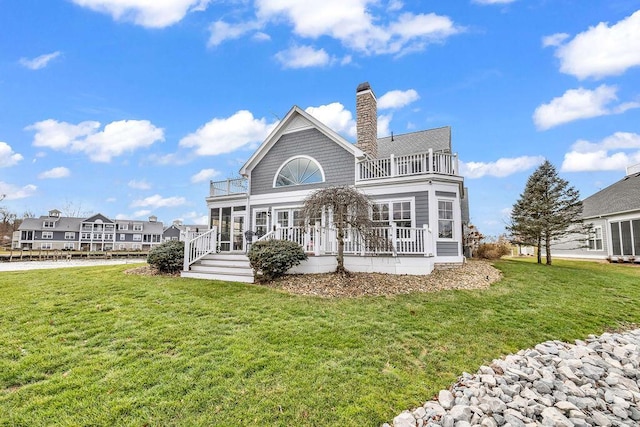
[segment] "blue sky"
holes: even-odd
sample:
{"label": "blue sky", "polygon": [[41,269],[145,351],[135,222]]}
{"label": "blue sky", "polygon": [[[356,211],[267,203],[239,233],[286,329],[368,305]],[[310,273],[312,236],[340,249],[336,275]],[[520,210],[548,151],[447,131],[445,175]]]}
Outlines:
{"label": "blue sky", "polygon": [[640,163],[640,0],[463,0],[441,1],[356,0],[297,1],[293,0],[0,0],[0,194],[7,195],[2,205],[19,214],[28,210],[39,216],[52,209],[143,219],[153,214],[166,223],[178,218],[188,223],[204,221],[209,181],[236,177],[240,167],[278,121],[295,103],[349,139],[354,141],[355,88],[367,80],[378,97],[380,136],[450,125],[453,148],[459,155],[469,190],[472,222],[486,235],[502,233],[509,211],[535,167],[547,157],[585,197],[623,177],[627,165]]}

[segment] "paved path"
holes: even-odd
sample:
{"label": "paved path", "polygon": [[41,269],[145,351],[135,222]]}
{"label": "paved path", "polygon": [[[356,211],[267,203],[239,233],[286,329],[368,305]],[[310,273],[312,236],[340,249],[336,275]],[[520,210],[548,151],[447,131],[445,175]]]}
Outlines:
{"label": "paved path", "polygon": [[126,259],[104,260],[62,260],[54,261],[50,260],[46,261],[29,261],[7,262],[0,262],[0,272],[15,271],[20,271],[40,269],[66,268],[73,267],[83,267],[105,265],[136,264],[146,262],[145,258],[139,259]]}

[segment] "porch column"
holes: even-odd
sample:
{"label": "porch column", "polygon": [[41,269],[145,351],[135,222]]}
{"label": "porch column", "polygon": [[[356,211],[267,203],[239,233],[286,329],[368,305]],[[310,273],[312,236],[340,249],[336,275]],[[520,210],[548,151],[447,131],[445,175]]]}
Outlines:
{"label": "porch column", "polygon": [[391,223],[391,232],[392,250],[392,254],[395,258],[397,255],[397,226],[395,223]]}
{"label": "porch column", "polygon": [[316,220],[313,230],[313,237],[314,255],[318,257],[321,253],[320,232],[320,222]]}
{"label": "porch column", "polygon": [[427,171],[432,173],[434,172],[433,155],[433,149],[431,148],[429,148],[428,155],[428,167]]}
{"label": "porch column", "polygon": [[390,157],[390,171],[391,177],[395,177],[397,173],[396,163],[395,162],[395,158],[393,154],[391,154]]}
{"label": "porch column", "polygon": [[433,241],[430,228],[427,224],[423,224],[423,244],[424,256],[427,257],[431,256],[433,252],[433,248],[432,247]]}

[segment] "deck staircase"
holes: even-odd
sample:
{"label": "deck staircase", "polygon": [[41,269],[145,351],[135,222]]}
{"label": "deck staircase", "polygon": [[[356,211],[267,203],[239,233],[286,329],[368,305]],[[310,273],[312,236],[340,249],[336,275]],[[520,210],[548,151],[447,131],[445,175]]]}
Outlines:
{"label": "deck staircase", "polygon": [[254,283],[253,271],[250,265],[248,257],[244,254],[222,253],[213,253],[205,256],[191,265],[189,271],[182,271],[181,277],[214,280],[233,281],[237,282]]}

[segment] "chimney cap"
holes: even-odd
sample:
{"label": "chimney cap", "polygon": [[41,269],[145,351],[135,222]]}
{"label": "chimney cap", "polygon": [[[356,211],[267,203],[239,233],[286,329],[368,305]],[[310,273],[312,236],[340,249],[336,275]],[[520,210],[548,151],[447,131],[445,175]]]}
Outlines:
{"label": "chimney cap", "polygon": [[371,86],[370,86],[369,82],[363,82],[358,85],[356,92],[357,93],[369,90],[371,90]]}

